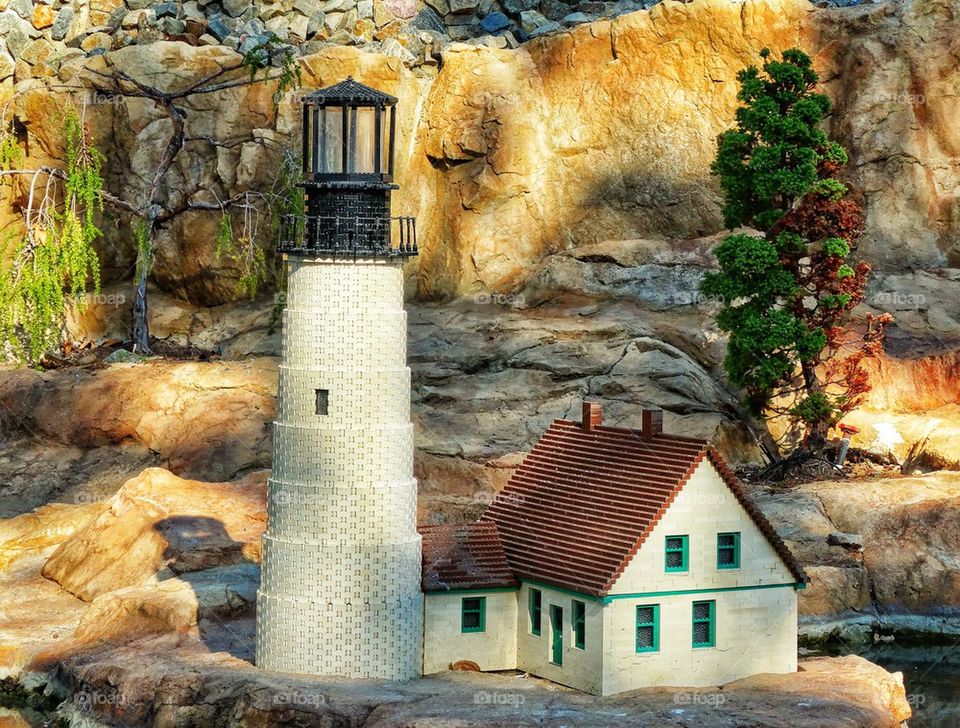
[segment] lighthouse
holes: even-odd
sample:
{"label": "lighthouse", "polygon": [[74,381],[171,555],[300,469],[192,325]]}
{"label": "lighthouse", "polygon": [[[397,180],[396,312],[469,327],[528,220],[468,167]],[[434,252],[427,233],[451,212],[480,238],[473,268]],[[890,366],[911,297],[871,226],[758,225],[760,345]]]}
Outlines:
{"label": "lighthouse", "polygon": [[414,219],[390,216],[397,98],[349,79],[303,97],[303,182],[306,213],[282,219],[277,249],[286,259],[287,287],[267,523],[263,544],[261,584],[257,595],[256,664],[263,669],[292,673],[404,679],[420,676],[422,668],[423,598],[420,588],[421,543],[416,526],[417,483],[413,476],[413,429],[410,419],[410,371],[406,363],[406,313],[403,307],[403,262],[417,253]]}

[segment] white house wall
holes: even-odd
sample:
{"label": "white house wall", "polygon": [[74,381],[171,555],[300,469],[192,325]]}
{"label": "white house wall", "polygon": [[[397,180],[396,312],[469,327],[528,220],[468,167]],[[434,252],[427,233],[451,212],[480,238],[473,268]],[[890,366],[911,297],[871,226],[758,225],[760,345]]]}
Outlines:
{"label": "white house wall", "polygon": [[[710,686],[760,672],[791,672],[796,670],[796,595],[793,575],[709,462],[702,462],[610,590],[611,599],[604,612],[606,658],[603,669],[603,694],[653,685]],[[635,610],[637,605],[660,604],[660,651],[636,654]],[[692,602],[703,600],[716,600],[716,647],[692,648]],[[689,569],[685,572],[665,572],[665,538],[676,535],[689,536]],[[717,569],[717,533],[740,532],[740,569]],[[615,595],[644,595],[696,590],[700,593],[619,598]]]}
{"label": "white house wall", "polygon": [[[425,600],[424,659],[423,672],[427,674],[447,670],[450,664],[462,660],[474,661],[483,671],[513,669],[517,668],[517,591],[472,591],[468,593],[427,593]],[[485,632],[461,632],[461,604],[464,597],[486,597]]]}
{"label": "white house wall", "polygon": [[[602,684],[604,644],[602,606],[598,600],[578,596],[548,587],[524,583],[519,594],[517,617],[517,668],[560,684],[597,694],[601,692]],[[563,610],[563,656],[562,665],[553,664],[551,657],[552,640],[550,618],[550,605],[560,606]],[[585,646],[582,650],[575,647],[572,600],[581,600],[586,604]],[[529,607],[529,591],[532,587],[542,591],[542,607],[541,636],[532,635]]]}

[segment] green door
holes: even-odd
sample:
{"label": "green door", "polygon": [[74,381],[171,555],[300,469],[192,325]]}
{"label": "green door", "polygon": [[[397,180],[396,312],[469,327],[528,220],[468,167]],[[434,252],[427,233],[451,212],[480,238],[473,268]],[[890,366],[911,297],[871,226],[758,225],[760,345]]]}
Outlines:
{"label": "green door", "polygon": [[550,613],[552,634],[552,662],[557,665],[562,665],[563,653],[563,610],[561,606],[551,605]]}

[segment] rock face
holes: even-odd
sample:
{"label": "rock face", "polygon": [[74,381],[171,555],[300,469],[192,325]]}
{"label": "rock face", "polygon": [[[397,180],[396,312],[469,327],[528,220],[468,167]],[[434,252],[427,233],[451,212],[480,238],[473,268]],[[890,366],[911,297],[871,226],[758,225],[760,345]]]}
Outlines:
{"label": "rock face", "polygon": [[260,473],[234,483],[205,483],[183,480],[162,469],[151,468],[124,484],[97,517],[58,548],[44,565],[42,574],[84,601],[127,587],[133,587],[178,575],[245,561],[258,563],[260,558],[260,538],[265,527],[266,474]]}
{"label": "rock face", "polygon": [[860,623],[867,632],[902,633],[918,632],[955,634],[960,613],[960,570],[956,558],[960,535],[960,474],[938,473],[920,477],[872,481],[803,484],[787,494],[754,493],[758,504],[811,576],[811,585],[798,596],[802,632],[814,640],[836,635],[845,628],[836,621],[844,616]]}
{"label": "rock face", "polygon": [[[749,0],[741,4],[696,0],[690,3],[664,2],[646,10],[594,22],[511,49],[453,45],[446,49],[436,77],[413,74],[397,57],[332,46],[302,60],[307,89],[350,75],[401,97],[397,213],[417,215],[423,252],[411,269],[411,292],[429,297],[490,290],[513,290],[545,255],[607,240],[698,237],[721,229],[717,190],[708,172],[717,133],[730,124],[735,105],[736,73],[766,45],[777,51],[800,44],[812,53],[837,104],[830,131],[851,149],[850,180],[866,203],[870,228],[859,252],[886,272],[921,267],[938,274],[957,264],[956,130],[951,126],[957,70],[949,61],[959,0],[914,0],[840,9],[815,9],[804,0]],[[268,84],[186,101],[191,136],[230,139],[228,147],[191,142],[190,161],[178,163],[169,184],[170,205],[184,195],[212,201],[269,185],[281,147],[298,147],[296,104],[289,98],[274,112]],[[225,258],[215,259],[210,244],[218,213],[192,211],[176,217],[162,232],[153,281],[164,291],[208,306],[232,298],[237,272]],[[87,107],[95,135],[109,136],[108,186],[125,195],[143,186],[129,171],[154,167],[166,125],[153,105],[123,99]],[[79,68],[107,64],[168,89],[184,82],[182,70],[195,77],[232,58],[230,48],[161,42],[117,50],[88,60],[79,55],[61,62],[56,83],[86,77]],[[61,156],[61,135],[51,112],[59,93],[32,79],[19,85],[15,113],[35,142],[29,152],[37,162]],[[110,231],[103,255],[110,278],[127,278],[131,254],[127,230]],[[948,310],[923,324],[958,340],[957,312]],[[904,278],[892,293],[903,298],[919,291]],[[505,15],[532,10],[519,4]]]}
{"label": "rock face", "polygon": [[232,478],[240,472],[268,466],[270,457],[270,434],[268,425],[275,413],[276,369],[272,360],[260,359],[240,363],[212,365],[158,361],[144,364],[116,364],[106,368],[63,373],[22,370],[7,373],[0,383],[0,404],[7,415],[2,422],[4,435],[28,436],[83,449],[117,445],[131,441],[159,455],[168,467],[183,475],[211,479]]}
{"label": "rock face", "polygon": [[[255,670],[249,663],[212,650],[198,639],[159,637],[115,647],[109,646],[64,659],[58,671],[63,697],[69,698],[61,710],[63,717],[83,715],[111,723],[145,725],[161,722],[169,725],[204,724],[229,714],[233,726],[290,726],[339,724],[384,726],[497,726],[527,723],[534,714],[543,725],[598,727],[620,725],[663,726],[682,715],[685,722],[728,728],[736,726],[894,728],[911,715],[900,673],[891,674],[858,657],[824,658],[801,661],[802,672],[785,675],[760,675],[723,686],[721,690],[689,692],[672,688],[636,691],[624,696],[600,699],[519,675],[446,672],[407,682],[298,677]],[[243,627],[232,621],[228,629],[242,633]]]}

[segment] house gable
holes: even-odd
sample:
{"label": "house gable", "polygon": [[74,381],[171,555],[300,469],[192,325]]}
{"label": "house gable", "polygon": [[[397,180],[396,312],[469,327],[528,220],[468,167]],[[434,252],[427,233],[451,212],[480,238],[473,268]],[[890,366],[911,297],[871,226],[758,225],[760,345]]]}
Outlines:
{"label": "house gable", "polygon": [[739,504],[791,572],[791,580],[806,582],[806,575],[720,456],[703,440],[603,426],[598,422],[579,423],[557,419],[536,444],[481,519],[497,523],[507,561],[516,577],[599,597],[607,595],[694,473],[706,461],[726,488],[724,496]]}
{"label": "house gable", "polygon": [[[746,497],[739,482],[733,489],[715,459],[706,454],[693,467],[657,520],[638,542],[631,556],[626,560],[607,593],[608,599],[617,595],[653,594],[707,590],[770,588],[776,585],[792,585],[807,579],[787,551],[788,561],[780,551],[786,549],[775,533],[773,541],[765,530],[772,528]],[[738,568],[718,568],[717,538],[720,533],[737,534]],[[685,537],[686,568],[678,570],[667,570],[665,549],[667,537]]]}

